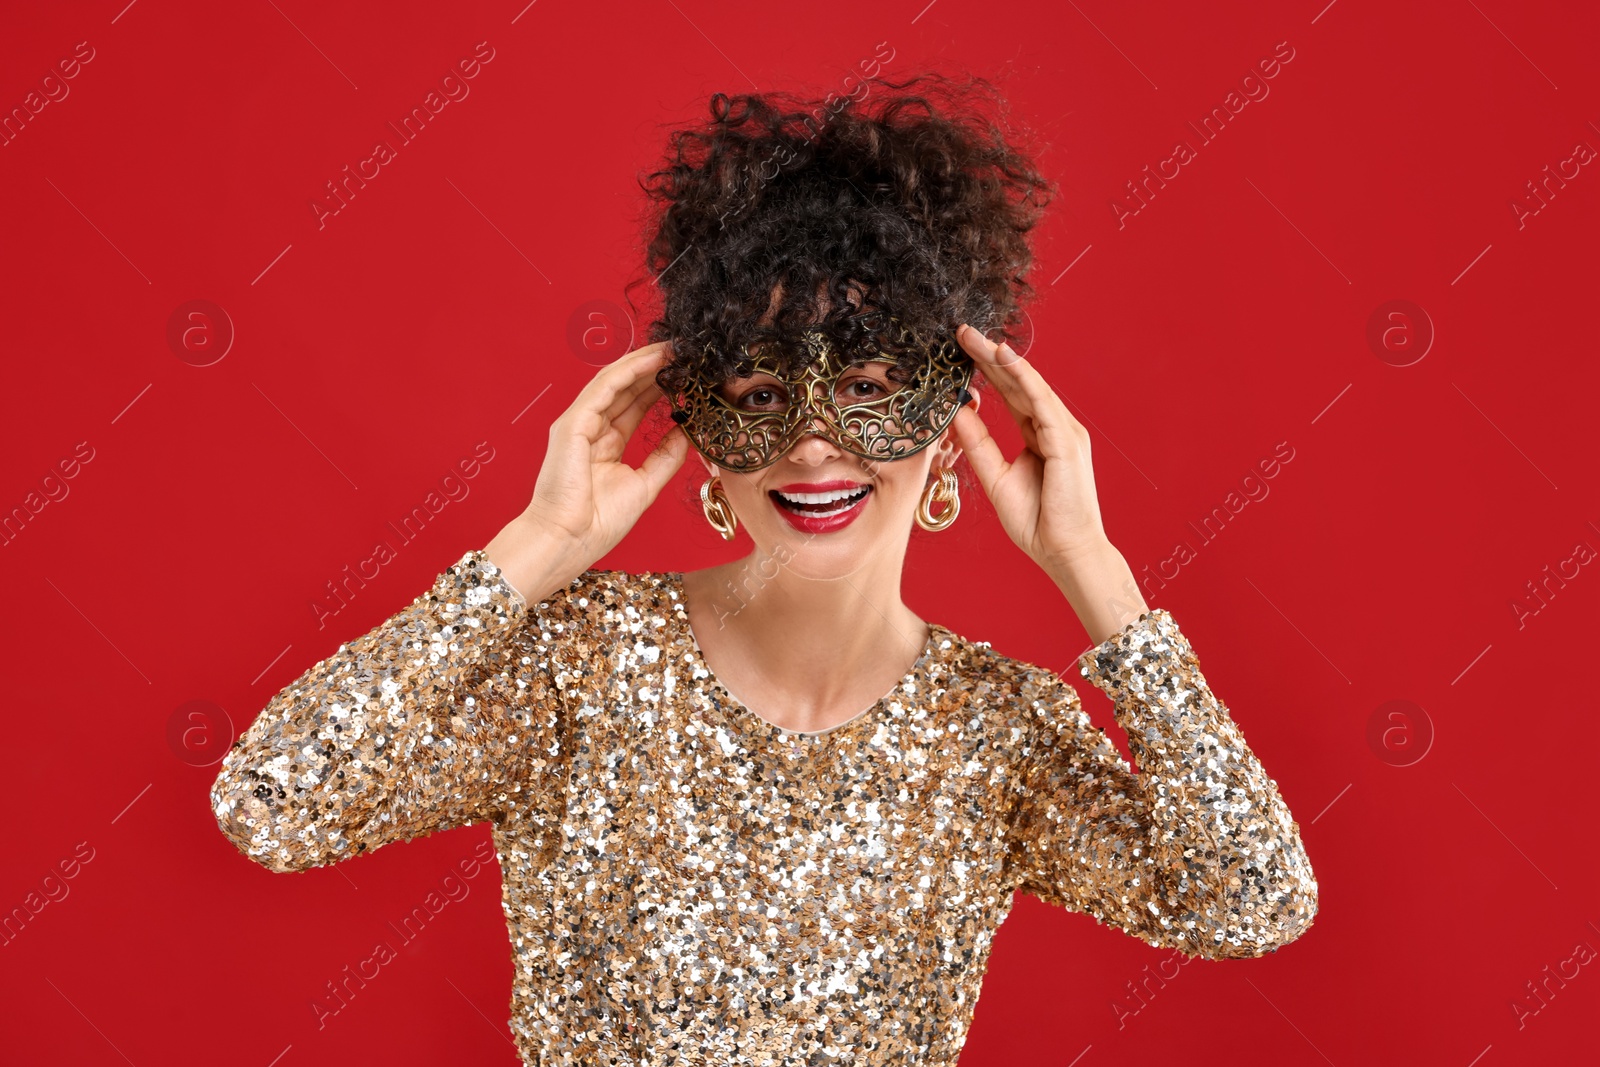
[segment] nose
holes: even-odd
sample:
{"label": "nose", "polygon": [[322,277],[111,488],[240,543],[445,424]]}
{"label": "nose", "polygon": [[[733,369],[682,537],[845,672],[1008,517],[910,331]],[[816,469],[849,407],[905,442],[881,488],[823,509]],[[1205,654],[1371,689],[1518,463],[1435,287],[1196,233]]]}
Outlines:
{"label": "nose", "polygon": [[830,438],[829,412],[837,416],[837,406],[831,402],[826,386],[809,381],[800,396],[801,412],[800,422],[805,428],[784,457],[790,462],[815,467],[844,456],[846,451]]}
{"label": "nose", "polygon": [[844,454],[842,449],[822,433],[823,426],[820,421],[814,421],[811,428],[799,438],[789,450],[786,457],[790,462],[815,466],[837,459]]}
{"label": "nose", "polygon": [[806,429],[789,450],[786,457],[789,461],[814,466],[839,458],[844,454],[844,450],[826,435],[829,431],[827,421],[822,412],[812,409]]}

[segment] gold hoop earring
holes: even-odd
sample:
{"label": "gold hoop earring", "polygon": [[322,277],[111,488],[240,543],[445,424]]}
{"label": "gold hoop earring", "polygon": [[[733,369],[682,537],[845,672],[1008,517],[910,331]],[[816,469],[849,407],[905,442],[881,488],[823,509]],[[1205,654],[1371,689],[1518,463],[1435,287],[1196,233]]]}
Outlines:
{"label": "gold hoop earring", "polygon": [[702,486],[700,493],[704,512],[709,523],[726,540],[733,540],[736,533],[738,522],[718,476],[712,476]]}
{"label": "gold hoop earring", "polygon": [[[916,523],[924,529],[934,532],[946,529],[955,521],[960,509],[959,485],[953,468],[941,468],[935,481],[930,482],[922,494],[915,516]],[[934,500],[942,500],[947,507],[937,519],[931,514],[931,506]]]}

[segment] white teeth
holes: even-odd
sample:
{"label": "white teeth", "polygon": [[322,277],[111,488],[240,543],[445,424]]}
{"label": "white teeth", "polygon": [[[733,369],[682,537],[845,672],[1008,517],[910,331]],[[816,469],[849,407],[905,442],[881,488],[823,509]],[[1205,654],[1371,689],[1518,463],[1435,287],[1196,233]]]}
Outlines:
{"label": "white teeth", "polygon": [[840,490],[823,493],[798,493],[792,494],[774,491],[780,500],[787,504],[835,504],[839,505],[822,511],[796,512],[812,518],[824,518],[845,513],[861,502],[868,493],[870,486],[862,486],[852,490]]}
{"label": "white teeth", "polygon": [[837,490],[820,493],[785,493],[781,491],[777,491],[780,497],[790,502],[808,504],[824,504],[843,500],[852,499],[866,492],[866,486],[850,490]]}
{"label": "white teeth", "polygon": [[837,507],[824,511],[811,511],[801,513],[810,518],[821,518],[830,517],[841,514],[851,510],[860,499],[859,497]]}

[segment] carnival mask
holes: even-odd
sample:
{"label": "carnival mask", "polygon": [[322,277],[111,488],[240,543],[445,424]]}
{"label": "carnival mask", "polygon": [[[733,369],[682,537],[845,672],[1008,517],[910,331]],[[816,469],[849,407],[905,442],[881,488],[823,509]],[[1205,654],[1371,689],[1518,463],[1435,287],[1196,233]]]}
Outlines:
{"label": "carnival mask", "polygon": [[[967,390],[976,365],[951,336],[925,346],[928,356],[904,384],[886,377],[897,361],[889,354],[848,362],[821,327],[805,329],[802,342],[811,358],[796,374],[785,375],[779,353],[767,343],[757,353],[743,352],[753,371],[777,379],[776,383],[759,384],[739,376],[718,384],[696,375],[671,399],[673,418],[700,452],[720,467],[745,473],[773,464],[807,433],[817,433],[858,457],[888,462],[909,457],[932,443],[953,420],[961,405],[971,398]],[[901,331],[902,342],[911,341],[909,331]]]}

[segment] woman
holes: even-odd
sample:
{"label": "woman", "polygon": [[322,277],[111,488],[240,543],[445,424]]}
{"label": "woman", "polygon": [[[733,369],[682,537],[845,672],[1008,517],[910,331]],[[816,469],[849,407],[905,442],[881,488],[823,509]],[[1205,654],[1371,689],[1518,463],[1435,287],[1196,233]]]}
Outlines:
{"label": "woman", "polygon": [[[994,935],[1020,889],[1152,943],[1209,959],[1257,957],[1301,936],[1316,915],[1318,889],[1295,822],[1167,611],[1149,608],[1100,522],[1087,434],[1031,363],[985,334],[1014,324],[1045,182],[982,111],[988,96],[932,77],[897,86],[877,81],[827,114],[789,97],[714,97],[708,125],[680,132],[647,188],[659,205],[649,255],[664,302],[654,341],[601,369],[553,424],[531,503],[483,549],[470,550],[410,606],[310,669],[275,698],[226,757],[212,794],[219,825],[246,855],[276,872],[312,868],[451,826],[492,821],[516,966],[510,1024],[528,1064],[955,1063],[967,1033]],[[1135,775],[1062,678],[918,616],[898,593],[911,528],[945,529],[959,514],[958,458],[964,456],[1010,537],[1062,591],[1095,645],[1078,660],[1082,675],[1109,695],[1141,771]],[[693,451],[708,477],[700,490],[707,520],[729,539],[741,525],[754,543],[745,559],[696,572],[596,570]],[[1020,426],[1025,450],[1008,462],[978,415],[976,373]],[[673,423],[637,469],[620,458],[650,410],[669,409]]]}

